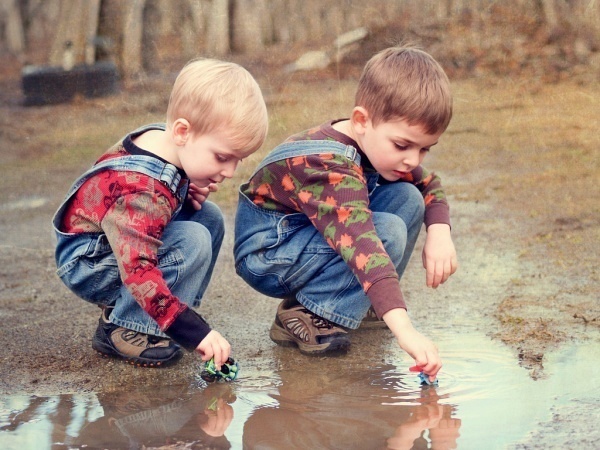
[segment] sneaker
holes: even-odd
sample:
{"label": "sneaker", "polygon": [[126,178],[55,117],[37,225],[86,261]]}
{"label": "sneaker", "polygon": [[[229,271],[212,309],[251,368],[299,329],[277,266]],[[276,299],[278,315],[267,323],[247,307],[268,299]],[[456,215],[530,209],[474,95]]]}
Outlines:
{"label": "sneaker", "polygon": [[377,316],[372,306],[368,310],[366,315],[363,319],[360,325],[360,328],[365,329],[373,329],[388,328],[385,322]]}
{"label": "sneaker", "polygon": [[351,344],[346,331],[342,328],[323,318],[311,312],[295,301],[285,300],[278,307],[275,320],[270,330],[270,339],[281,346],[297,346],[302,353],[311,355],[334,351],[346,351]]}
{"label": "sneaker", "polygon": [[121,358],[133,365],[145,367],[161,367],[169,365],[179,360],[183,354],[180,347],[169,339],[138,332],[118,326],[110,322],[107,317],[110,308],[104,308],[92,342],[92,348],[104,356]]}

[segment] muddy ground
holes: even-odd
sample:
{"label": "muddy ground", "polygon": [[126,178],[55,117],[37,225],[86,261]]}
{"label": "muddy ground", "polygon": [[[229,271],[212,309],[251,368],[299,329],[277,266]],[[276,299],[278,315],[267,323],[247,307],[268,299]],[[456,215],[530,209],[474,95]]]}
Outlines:
{"label": "muddy ground", "polygon": [[[598,80],[546,82],[540,79],[488,75],[454,81],[455,116],[449,129],[424,164],[441,174],[452,206],[454,240],[459,254],[460,269],[447,284],[434,291],[425,288],[419,253],[415,254],[403,283],[414,320],[423,330],[470,326],[511,347],[515,360],[534,380],[543,376],[546,353],[585,340],[600,342],[600,317],[598,256],[600,252],[599,124],[600,99]],[[198,359],[187,354],[177,367],[161,370],[143,370],[100,358],[89,347],[99,311],[72,295],[55,276],[50,218],[71,182],[110,144],[138,124],[162,120],[173,73],[124,85],[121,94],[100,99],[77,99],[69,104],[31,108],[23,107],[18,75],[1,80],[0,131],[0,317],[2,321],[0,357],[0,393],[48,394],[110,390],[127,384],[180,383],[198,373]],[[344,117],[351,106],[356,79],[332,70],[317,74],[292,74],[266,77],[253,67],[268,99],[271,121],[270,138],[260,153],[245,161],[235,178],[227,182],[213,198],[222,206],[230,225],[215,278],[200,311],[231,340],[237,358],[257,370],[273,363],[274,347],[266,335],[277,303],[249,289],[233,272],[231,250],[235,189],[268,148],[289,134],[333,117]],[[600,439],[587,418],[596,413],[590,404],[590,411],[575,408],[540,428],[540,435],[527,448],[546,448],[543,437],[563,428],[565,445],[577,447],[581,435]],[[358,344],[356,358],[368,357],[382,342]]]}

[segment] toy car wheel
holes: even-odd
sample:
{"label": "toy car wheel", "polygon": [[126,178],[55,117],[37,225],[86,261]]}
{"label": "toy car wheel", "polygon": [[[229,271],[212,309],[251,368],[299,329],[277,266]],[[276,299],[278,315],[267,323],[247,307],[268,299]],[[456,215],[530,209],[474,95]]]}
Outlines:
{"label": "toy car wheel", "polygon": [[201,374],[201,378],[205,381],[209,383],[211,383],[215,381],[216,380],[216,376],[207,372],[202,372]]}

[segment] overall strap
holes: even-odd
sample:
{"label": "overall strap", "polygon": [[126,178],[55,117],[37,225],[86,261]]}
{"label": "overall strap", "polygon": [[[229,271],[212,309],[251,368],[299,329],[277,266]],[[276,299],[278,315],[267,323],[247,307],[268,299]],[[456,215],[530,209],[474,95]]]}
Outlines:
{"label": "overall strap", "polygon": [[325,140],[302,140],[283,143],[276,147],[264,158],[255,170],[251,178],[262,169],[268,165],[278,161],[294,157],[328,153],[332,153],[343,156],[351,160],[360,166],[361,158],[355,147],[335,141]]}
{"label": "overall strap", "polygon": [[177,195],[178,187],[181,181],[181,174],[175,166],[150,156],[142,155],[129,155],[109,159],[95,165],[91,168],[78,179],[74,183],[68,193],[74,193],[87,180],[98,173],[107,170],[139,172],[148,176],[156,179],[164,183],[174,195]]}
{"label": "overall strap", "polygon": [[178,207],[175,212],[175,214],[179,211],[184,200],[187,194],[188,182],[178,188],[181,181],[181,175],[175,166],[150,156],[142,155],[128,155],[107,160],[95,165],[77,179],[72,185],[55,214],[52,220],[55,229],[58,230],[60,225],[60,219],[67,206],[69,200],[74,196],[77,191],[88,179],[101,172],[106,170],[129,171],[138,172],[158,180],[164,183],[178,200]]}

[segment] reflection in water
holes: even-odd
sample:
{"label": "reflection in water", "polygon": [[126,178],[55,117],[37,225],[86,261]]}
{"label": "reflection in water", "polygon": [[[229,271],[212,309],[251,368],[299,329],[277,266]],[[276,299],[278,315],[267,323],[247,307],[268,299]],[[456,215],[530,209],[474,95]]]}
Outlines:
{"label": "reflection in water", "polygon": [[[315,374],[299,371],[284,373],[277,391],[267,395],[272,400],[262,401],[244,417],[244,405],[249,399],[239,401],[242,436],[234,434],[235,448],[302,449],[373,448],[410,449],[429,448],[424,435],[427,431],[432,449],[455,449],[461,421],[452,417],[454,408],[449,405],[441,405],[435,388],[413,386],[415,390],[405,391],[411,400],[408,404],[388,405],[381,401],[391,399],[386,390],[394,387],[403,390],[402,378],[394,374],[395,367],[389,366],[353,374]],[[65,395],[42,398],[12,397],[12,405],[6,404],[0,418],[0,444],[3,449],[22,448],[148,448],[207,448],[224,449],[233,447],[225,435],[234,418],[234,410],[238,405],[233,391],[234,383],[216,383],[194,389],[176,388],[155,390],[121,391],[84,395]],[[251,393],[247,397],[256,401],[261,394]]]}
{"label": "reflection in water", "polygon": [[[45,398],[35,397],[20,408],[13,407],[20,398],[12,398],[12,411],[5,409],[0,416],[0,445],[3,449],[24,448],[82,448],[133,449],[182,444],[193,444],[194,448],[211,448],[224,449],[232,448],[223,434],[233,419],[232,403],[236,400],[230,385],[216,384],[201,390],[190,391],[186,389],[162,387],[158,390],[133,390],[84,395],[64,395]],[[20,401],[27,401],[25,396]]]}
{"label": "reflection in water", "polygon": [[[277,404],[257,408],[245,422],[243,433],[244,449],[370,449],[374,448],[415,449],[435,448],[440,450],[456,448],[461,421],[453,417],[455,410],[453,406],[440,404],[436,387],[420,387],[414,374],[400,375],[394,365],[341,373],[334,371],[317,373],[298,371],[280,372],[281,382],[277,394],[270,394]],[[390,404],[391,399],[403,395],[407,401],[397,404]]]}
{"label": "reflection in water", "polygon": [[462,335],[448,340],[438,339],[446,359],[439,387],[420,387],[418,378],[407,370],[410,362],[369,367],[353,358],[287,358],[273,373],[242,367],[241,377],[236,382],[207,384],[197,379],[199,385],[162,387],[149,390],[132,390],[46,397],[12,396],[0,398],[0,448],[4,450],[82,448],[136,449],[140,448],[173,449],[191,448],[304,449],[470,449],[475,448],[500,449],[525,439],[538,423],[549,420],[551,407],[575,401],[600,399],[600,378],[592,377],[585,383],[573,383],[573,373],[585,373],[600,356],[599,348],[596,344],[579,345],[547,359],[548,379],[534,381],[518,366],[509,350],[484,338]]}

